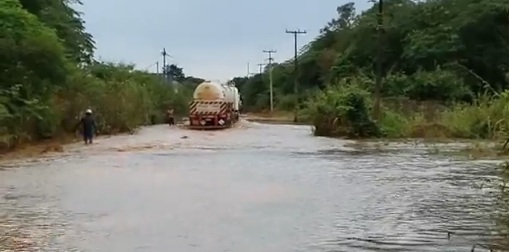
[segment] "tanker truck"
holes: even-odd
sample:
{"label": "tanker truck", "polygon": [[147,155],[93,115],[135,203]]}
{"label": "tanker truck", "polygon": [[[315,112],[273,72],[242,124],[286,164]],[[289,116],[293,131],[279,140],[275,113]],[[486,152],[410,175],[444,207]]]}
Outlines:
{"label": "tanker truck", "polygon": [[197,86],[193,95],[193,99],[190,103],[189,110],[189,128],[194,129],[222,129],[232,127],[239,119],[240,115],[239,113],[241,101],[239,92],[234,83],[230,83],[222,84],[210,81],[205,81]]}

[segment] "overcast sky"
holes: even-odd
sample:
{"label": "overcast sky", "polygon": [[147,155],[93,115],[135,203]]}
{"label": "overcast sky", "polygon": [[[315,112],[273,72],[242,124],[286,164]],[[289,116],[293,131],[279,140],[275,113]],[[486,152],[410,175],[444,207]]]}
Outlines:
{"label": "overcast sky", "polygon": [[[299,47],[312,40],[326,23],[336,16],[336,7],[350,1],[343,0],[192,0],[84,0],[84,6],[78,7],[84,14],[87,29],[95,38],[97,45],[96,58],[108,61],[119,61],[136,64],[139,69],[147,69],[155,72],[156,66],[148,67],[158,61],[163,61],[160,52],[164,46],[172,57],[169,61],[183,67],[186,75],[191,75],[211,80],[224,80],[237,76],[247,75],[247,62],[250,62],[252,73],[258,71],[257,64],[263,62],[266,57],[262,52],[265,48],[278,50],[274,57],[279,63],[293,57],[293,37],[285,33],[285,29],[304,29],[309,33],[299,37]],[[354,0],[357,10],[363,10],[372,5],[366,0]]]}

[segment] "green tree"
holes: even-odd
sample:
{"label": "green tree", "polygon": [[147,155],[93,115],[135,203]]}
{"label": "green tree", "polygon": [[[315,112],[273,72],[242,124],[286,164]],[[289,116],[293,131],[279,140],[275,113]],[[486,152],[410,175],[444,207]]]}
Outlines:
{"label": "green tree", "polygon": [[[474,94],[485,91],[487,85],[490,90],[500,91],[508,88],[509,44],[509,22],[507,18],[508,0],[431,0],[418,2],[409,0],[384,0],[383,55],[382,59],[384,80],[383,94],[387,96],[409,96],[413,99],[451,101],[456,100],[471,101]],[[344,79],[364,77],[370,79],[374,78],[377,49],[377,5],[357,15],[352,1],[336,8],[337,15],[321,29],[320,35],[302,49],[299,58],[299,77],[300,89],[304,92],[318,88],[322,90],[332,83],[337,83]],[[294,93],[292,80],[294,75],[292,61],[290,60],[274,70],[274,75],[283,76],[274,82],[275,89],[280,91],[275,103]],[[257,104],[260,108],[266,106],[264,95],[266,91],[258,85],[244,85],[243,93],[246,98],[247,106]],[[243,83],[253,83],[266,78],[266,71],[263,77],[253,76]],[[372,91],[372,86],[367,86],[368,90]],[[446,76],[452,81],[445,81]],[[451,93],[444,96],[444,92]]]}
{"label": "green tree", "polygon": [[183,69],[174,64],[170,64],[163,67],[163,73],[166,75],[168,79],[177,81],[178,82],[183,82],[186,78],[185,73],[184,75]]}
{"label": "green tree", "polygon": [[177,78],[184,82],[177,95],[173,87],[166,84],[158,75],[136,70],[134,65],[117,64],[93,61],[92,56],[94,49],[92,36],[86,32],[79,14],[69,6],[80,2],[53,0],[2,0],[0,4],[0,77],[0,151],[15,147],[21,143],[62,136],[73,132],[80,115],[87,108],[93,109],[99,123],[99,129],[102,133],[133,132],[141,125],[163,122],[164,112],[169,106],[174,107],[177,115],[185,115],[194,87],[201,79],[190,76],[185,77],[181,68],[175,67]]}
{"label": "green tree", "polygon": [[25,10],[37,16],[42,23],[56,30],[57,34],[62,40],[69,58],[75,62],[80,63],[92,63],[92,58],[95,47],[95,43],[92,37],[92,35],[85,31],[84,21],[83,20],[80,13],[70,7],[71,4],[78,5],[82,5],[82,2],[78,0],[19,0]]}

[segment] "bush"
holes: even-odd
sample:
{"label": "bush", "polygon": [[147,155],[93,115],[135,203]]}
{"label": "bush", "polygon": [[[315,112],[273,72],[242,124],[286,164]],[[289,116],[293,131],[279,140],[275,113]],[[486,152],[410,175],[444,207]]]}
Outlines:
{"label": "bush", "polygon": [[443,111],[438,111],[436,116],[432,118],[427,118],[421,113],[417,112],[412,115],[404,115],[388,108],[384,108],[384,113],[380,125],[385,136],[397,138],[400,137],[423,138],[453,138],[476,139],[498,139],[507,138],[509,131],[509,90],[496,95],[480,95],[472,104],[464,103],[456,103],[447,108]]}
{"label": "bush", "polygon": [[[382,136],[392,138],[455,138],[484,139],[497,139],[506,138],[509,134],[509,91],[494,95],[483,94],[477,97],[473,103],[457,102],[434,112],[433,116],[428,115],[428,111],[401,112],[389,107],[384,107],[381,120],[377,126],[369,115],[371,101],[369,97],[370,93],[357,85],[358,80],[350,78],[346,78],[337,84],[329,86],[321,92],[314,96],[307,104],[305,114],[310,120],[314,127],[314,134],[318,136],[327,136],[357,138],[374,137]],[[425,75],[431,77],[431,73]]]}
{"label": "bush", "polygon": [[383,114],[380,122],[382,134],[387,137],[394,138],[404,137],[407,136],[408,132],[409,119],[402,115],[387,109],[383,109]]}
{"label": "bush", "polygon": [[475,100],[473,104],[467,104],[463,103],[457,104],[443,113],[442,118],[443,124],[453,131],[456,137],[469,138],[497,139],[507,137],[509,128],[509,91],[504,91],[503,93],[495,95],[481,95]]}
{"label": "bush", "polygon": [[103,134],[111,134],[125,132],[134,132],[139,126],[164,122],[164,113],[169,107],[174,108],[176,115],[187,113],[188,106],[193,90],[185,86],[179,89],[178,95],[172,86],[162,82],[160,77],[149,73],[132,70],[132,66],[105,64],[96,64],[93,68],[104,68],[97,76],[92,74],[83,74],[77,71],[74,75],[69,78],[69,82],[48,98],[44,100],[24,100],[21,95],[23,88],[19,85],[8,90],[0,91],[0,123],[5,126],[0,129],[0,134],[4,147],[14,147],[18,144],[24,142],[50,138],[73,132],[84,110],[88,108],[92,109],[96,118],[99,132]]}
{"label": "bush", "polygon": [[351,81],[347,84],[344,80],[336,84],[329,86],[323,91],[314,96],[307,104],[307,108],[305,112],[312,122],[314,129],[314,134],[318,136],[329,136],[354,138],[373,137],[377,137],[381,136],[381,131],[369,115],[369,108],[370,102],[369,98],[369,93],[358,87],[355,81]]}
{"label": "bush", "polygon": [[[146,124],[163,122],[165,110],[172,106],[177,114],[185,113],[192,94],[192,86],[185,85],[180,88],[178,95],[172,86],[162,81],[161,77],[157,75],[135,70],[133,65],[98,63],[91,59],[94,47],[93,39],[84,29],[83,20],[69,5],[69,1],[43,1],[39,4],[34,4],[30,1],[2,0],[0,4],[0,64],[0,130],[0,149],[12,148],[21,143],[60,136],[74,131],[83,111],[88,108],[94,110],[100,133],[133,132],[138,127]],[[164,66],[174,72],[167,75],[178,75],[181,81],[200,82],[199,78],[185,77],[181,68]]]}

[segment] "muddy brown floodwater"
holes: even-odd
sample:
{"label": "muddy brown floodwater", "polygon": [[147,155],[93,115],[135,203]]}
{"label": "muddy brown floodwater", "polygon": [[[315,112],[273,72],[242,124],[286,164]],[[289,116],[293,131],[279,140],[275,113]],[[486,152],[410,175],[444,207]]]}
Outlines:
{"label": "muddy brown floodwater", "polygon": [[[461,160],[429,154],[429,149],[423,146],[398,146],[376,151],[359,151],[347,146],[347,141],[313,137],[309,126],[273,125],[243,122],[243,127],[222,131],[192,131],[164,126],[146,127],[137,135],[98,139],[93,146],[69,145],[66,152],[30,160],[22,160],[3,164],[0,173],[0,251],[16,248],[20,251],[73,251],[114,252],[142,251],[273,252],[300,251],[450,251],[470,251],[474,243],[485,243],[489,238],[497,191],[494,164]],[[454,232],[450,240],[447,232]]]}

